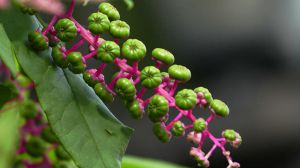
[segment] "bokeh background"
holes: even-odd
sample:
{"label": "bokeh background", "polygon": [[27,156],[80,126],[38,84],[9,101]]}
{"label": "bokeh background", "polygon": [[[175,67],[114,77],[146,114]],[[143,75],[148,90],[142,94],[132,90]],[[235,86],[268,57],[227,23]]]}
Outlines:
{"label": "bokeh background", "polygon": [[[210,124],[210,128],[215,135],[220,135],[222,130],[226,128],[232,128],[238,131],[243,137],[243,145],[237,150],[230,148],[234,160],[240,162],[243,168],[263,167],[282,168],[300,168],[300,44],[300,0],[229,0],[223,1],[211,0],[207,1],[201,0],[135,0],[135,8],[129,12],[120,0],[116,0],[111,2],[119,9],[123,19],[131,26],[131,37],[141,39],[146,45],[149,51],[156,47],[161,47],[169,50],[175,55],[177,64],[182,64],[190,68],[192,72],[192,81],[181,87],[194,88],[201,85],[210,89],[214,97],[224,100],[230,106],[231,112],[229,117],[216,120]],[[115,115],[126,124],[134,128],[135,132],[128,146],[127,153],[140,156],[161,159],[192,167],[196,167],[195,163],[188,154],[191,145],[182,138],[175,138],[168,144],[161,144],[152,133],[152,123],[145,117],[139,121],[132,120],[120,101],[107,105]],[[97,5],[89,5],[84,8],[78,7],[75,17],[85,24],[91,11],[97,11]],[[211,158],[211,167],[224,167],[228,164],[218,149]],[[143,65],[150,65],[150,51]],[[206,143],[207,149],[212,144]],[[208,112],[200,112],[204,114]]]}

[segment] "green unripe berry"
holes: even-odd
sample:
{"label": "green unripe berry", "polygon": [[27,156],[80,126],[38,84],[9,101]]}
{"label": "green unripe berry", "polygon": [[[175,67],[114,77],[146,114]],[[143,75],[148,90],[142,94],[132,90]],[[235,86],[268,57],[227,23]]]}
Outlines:
{"label": "green unripe berry", "polygon": [[69,64],[77,65],[82,63],[82,54],[79,52],[71,52],[67,55],[67,59],[66,59]]}
{"label": "green unripe berry", "polygon": [[38,111],[38,109],[35,103],[36,102],[34,102],[31,100],[24,100],[20,107],[20,113],[23,118],[27,119],[31,119],[35,118],[36,115]]}
{"label": "green unripe berry", "polygon": [[109,30],[110,26],[110,22],[108,18],[105,14],[98,12],[96,13],[92,13],[88,18],[88,29],[94,34],[100,34],[105,32]]}
{"label": "green unripe berry", "polygon": [[76,65],[69,64],[68,69],[69,67],[69,70],[73,72],[75,74],[80,74],[84,72],[85,70],[85,65],[84,64],[80,64]]}
{"label": "green unripe berry", "polygon": [[105,14],[106,15],[107,15],[110,20],[118,20],[120,19],[120,15],[118,11],[114,6],[109,3],[105,2],[102,2],[99,6],[99,8],[98,6],[100,12]]}
{"label": "green unripe berry", "polygon": [[198,87],[194,89],[194,92],[197,93],[202,93],[204,97],[204,98],[207,102],[209,104],[212,102],[213,98],[211,94],[207,88],[202,87]]}
{"label": "green unripe berry", "polygon": [[189,69],[184,66],[175,64],[175,65],[170,66],[168,70],[168,72],[171,78],[184,82],[186,82],[190,80],[191,78],[191,73]]}
{"label": "green unripe berry", "polygon": [[70,160],[71,159],[69,155],[64,149],[62,146],[57,146],[59,147],[55,148],[55,153],[58,159],[61,160]]}
{"label": "green unripe berry", "polygon": [[153,127],[153,131],[157,138],[161,141],[165,143],[169,142],[171,138],[171,133],[166,129],[165,125],[159,122],[158,122],[154,124]]}
{"label": "green unripe berry", "polygon": [[102,101],[107,102],[113,102],[114,98],[112,94],[100,83],[98,83],[94,86],[94,90],[95,92]]}
{"label": "green unripe berry", "polygon": [[237,138],[237,134],[234,130],[230,129],[226,129],[223,133],[224,134],[222,134],[225,139],[229,141],[233,141]]}
{"label": "green unripe berry", "polygon": [[184,124],[180,121],[178,121],[174,123],[172,127],[172,131],[171,129],[173,135],[176,136],[183,136],[185,133],[185,128]]}
{"label": "green unripe berry", "polygon": [[42,132],[41,134],[41,138],[47,142],[51,143],[55,143],[58,142],[56,135],[55,135],[50,127],[45,127]]}
{"label": "green unripe berry", "polygon": [[122,48],[122,53],[123,57],[129,60],[134,61],[138,61],[144,58],[146,54],[147,50],[145,45],[140,41],[136,39],[128,39],[127,41],[123,43]]}
{"label": "green unripe berry", "polygon": [[163,63],[167,65],[171,65],[173,64],[175,60],[174,55],[170,52],[164,49],[160,48],[155,48],[152,52],[152,57],[153,57],[157,60],[162,62]]}
{"label": "green unripe berry", "polygon": [[21,87],[26,87],[30,86],[30,85],[32,82],[28,77],[22,74],[19,74],[16,79],[18,83]]}
{"label": "green unripe berry", "polygon": [[76,74],[83,73],[85,69],[85,66],[82,59],[82,54],[79,52],[70,52],[67,56],[67,58],[66,59],[69,64],[68,63],[68,67],[72,72]]}
{"label": "green unripe berry", "polygon": [[68,64],[65,57],[63,53],[60,49],[61,48],[55,47],[53,47],[52,50],[52,56],[54,63],[58,66],[62,68],[67,68]]}
{"label": "green unripe berry", "polygon": [[134,85],[129,79],[125,78],[121,78],[116,82],[115,89],[115,90],[118,96],[119,96],[123,99],[128,100],[128,101],[133,100],[134,97],[136,93],[136,89]]}
{"label": "green unripe berry", "polygon": [[214,99],[210,104],[210,106],[217,115],[223,117],[227,117],[229,114],[229,109],[227,105],[222,101],[217,99]]}
{"label": "green unripe berry", "polygon": [[92,74],[90,74],[90,73],[86,71],[86,72],[83,73],[83,77],[84,81],[90,86],[93,87],[99,82],[96,80],[94,80]]}
{"label": "green unripe berry", "polygon": [[41,32],[34,31],[28,34],[28,41],[29,41],[32,48],[36,50],[40,51],[44,50],[48,48],[48,38],[40,33]]}
{"label": "green unripe berry", "polygon": [[74,22],[66,18],[58,20],[54,27],[55,27],[56,33],[57,31],[57,36],[61,41],[65,42],[69,42],[73,40],[77,35],[77,29]]}
{"label": "green unripe berry", "polygon": [[198,118],[200,119],[195,120],[193,124],[193,128],[195,132],[199,133],[203,132],[206,128],[207,126],[206,121],[202,118]]}
{"label": "green unripe berry", "polygon": [[160,95],[154,95],[150,100],[148,106],[148,117],[149,117],[151,121],[155,122],[160,121],[160,118],[165,116],[169,110],[169,104],[165,97]]}
{"label": "green unripe berry", "polygon": [[115,58],[120,56],[120,47],[115,42],[111,41],[105,41],[98,47],[97,54],[97,58],[103,62],[107,63],[111,63],[113,62]]}
{"label": "green unripe berry", "polygon": [[66,161],[60,161],[56,163],[53,165],[53,168],[74,168],[74,167],[70,162]]}
{"label": "green unripe berry", "polygon": [[146,68],[145,66],[141,72],[140,77],[140,78],[142,86],[147,87],[145,88],[151,89],[155,88],[159,85],[160,85],[162,81],[162,77],[160,71],[160,70],[153,66],[146,66]]}
{"label": "green unripe berry", "polygon": [[184,89],[180,91],[176,94],[175,98],[175,102],[176,104],[180,109],[187,110],[194,108],[195,104],[196,106],[197,100],[197,96],[195,92],[193,90],[189,89]]}
{"label": "green unripe berry", "polygon": [[39,157],[43,155],[46,150],[46,146],[45,144],[40,138],[36,137],[31,137],[26,144],[25,147],[28,154],[34,157]]}
{"label": "green unripe berry", "polygon": [[119,20],[115,20],[110,23],[110,33],[113,37],[123,39],[127,39],[129,37],[130,33],[130,27],[126,22]]}
{"label": "green unripe berry", "polygon": [[126,103],[127,105],[127,107],[131,115],[134,119],[141,119],[143,115],[143,111],[141,107],[139,102],[136,100],[134,100]]}

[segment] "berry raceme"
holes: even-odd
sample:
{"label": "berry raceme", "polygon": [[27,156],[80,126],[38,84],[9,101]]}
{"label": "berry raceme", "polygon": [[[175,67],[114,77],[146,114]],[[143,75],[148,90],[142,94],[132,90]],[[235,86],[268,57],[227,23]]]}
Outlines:
{"label": "berry raceme", "polygon": [[[55,64],[62,68],[67,68],[75,74],[83,74],[83,79],[95,92],[102,101],[107,102],[113,102],[116,96],[120,97],[125,104],[131,116],[136,119],[141,119],[145,112],[153,124],[153,132],[159,140],[166,143],[170,141],[172,136],[183,136],[187,133],[187,140],[198,146],[192,148],[190,153],[201,167],[209,167],[209,158],[216,148],[220,148],[228,161],[229,167],[237,166],[235,161],[234,163],[225,148],[225,144],[228,143],[237,148],[241,143],[241,138],[239,134],[230,130],[226,130],[222,133],[223,138],[215,138],[209,130],[208,126],[211,121],[218,117],[227,117],[229,114],[229,108],[223,101],[213,98],[209,90],[203,87],[198,87],[194,89],[182,89],[176,93],[177,85],[185,83],[191,79],[191,71],[186,67],[182,65],[174,64],[175,60],[174,55],[170,52],[162,48],[154,48],[151,53],[154,64],[145,67],[139,70],[139,63],[147,54],[147,49],[144,43],[137,39],[129,38],[130,34],[130,27],[125,21],[121,21],[119,12],[115,7],[106,2],[102,2],[99,6],[98,10],[91,14],[87,19],[88,24],[87,29],[75,20],[72,15],[75,6],[71,6],[64,16],[54,16],[49,24],[41,31],[37,30],[29,34],[28,39],[33,49],[40,51],[48,48],[51,39],[56,39],[51,41],[52,53],[52,57]],[[103,70],[113,63],[119,70],[115,74],[110,81],[104,79]],[[208,108],[210,111],[210,116],[206,119],[196,117],[194,110],[198,108]],[[101,63],[97,69],[86,69],[88,60],[93,58],[99,60]],[[205,139],[210,139],[214,144],[210,150],[205,154],[202,150],[202,146]],[[89,46],[88,53],[84,54],[77,51],[86,42]],[[104,40],[101,36],[108,31],[115,41]],[[178,111],[177,116],[169,121],[169,114],[172,108]],[[67,49],[65,44],[75,39],[80,39],[74,45]],[[146,99],[144,93],[151,91],[155,93]],[[181,120],[185,117],[191,122],[186,124]],[[163,72],[159,69],[167,67],[167,72]],[[44,135],[49,140],[49,136]]]}

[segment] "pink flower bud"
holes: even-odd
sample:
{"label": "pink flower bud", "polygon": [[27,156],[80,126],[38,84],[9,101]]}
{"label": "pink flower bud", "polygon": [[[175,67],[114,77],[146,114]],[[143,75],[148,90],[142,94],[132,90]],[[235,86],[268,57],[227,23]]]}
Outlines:
{"label": "pink flower bud", "polygon": [[196,145],[198,145],[200,143],[202,135],[201,133],[196,133],[193,131],[191,131],[187,136],[187,141],[191,142]]}

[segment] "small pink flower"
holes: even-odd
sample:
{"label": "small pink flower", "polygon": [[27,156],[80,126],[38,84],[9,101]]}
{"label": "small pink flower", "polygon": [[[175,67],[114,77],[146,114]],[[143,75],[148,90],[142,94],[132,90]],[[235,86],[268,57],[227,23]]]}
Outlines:
{"label": "small pink flower", "polygon": [[57,15],[60,15],[64,13],[64,6],[60,0],[21,0],[20,2],[27,6],[29,6],[37,10],[45,12],[50,13]]}
{"label": "small pink flower", "polygon": [[9,4],[8,0],[0,0],[0,9],[4,9],[8,7]]}

